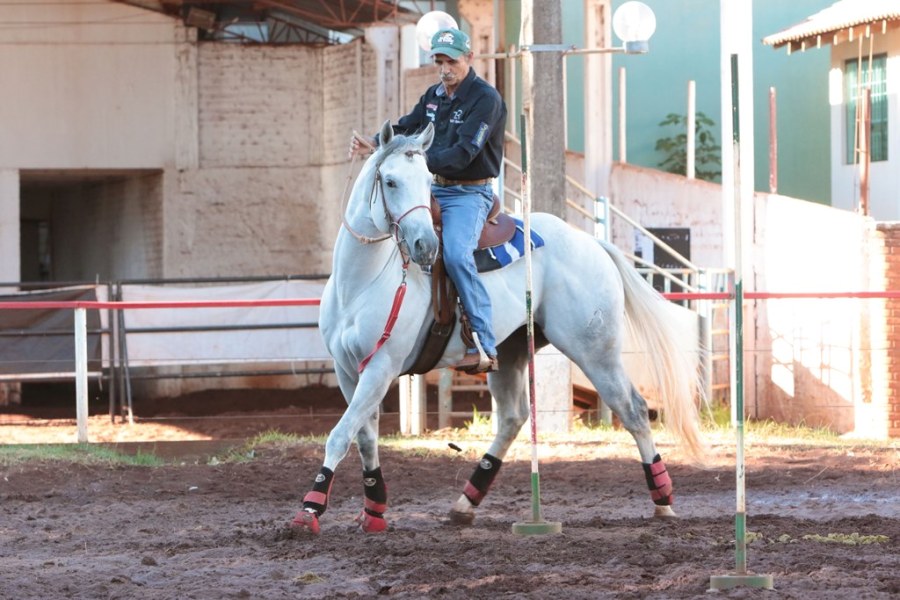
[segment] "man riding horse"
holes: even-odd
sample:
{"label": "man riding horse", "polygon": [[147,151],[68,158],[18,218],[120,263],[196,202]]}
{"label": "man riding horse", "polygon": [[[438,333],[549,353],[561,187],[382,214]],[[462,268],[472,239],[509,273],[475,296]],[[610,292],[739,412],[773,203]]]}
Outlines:
{"label": "man riding horse", "polygon": [[[496,343],[492,325],[492,310],[490,297],[478,275],[473,253],[493,202],[492,180],[498,176],[502,167],[504,135],[507,109],[497,90],[476,75],[471,63],[473,56],[468,35],[457,29],[442,29],[433,36],[431,53],[442,80],[428,89],[410,113],[400,119],[394,127],[395,133],[410,134],[420,132],[429,122],[435,126],[434,141],[426,153],[427,166],[434,175],[432,193],[441,210],[444,265],[457,290],[476,341],[455,368],[472,374],[498,370]],[[350,155],[368,153],[378,142],[377,136],[369,139],[354,136],[351,141]]]}

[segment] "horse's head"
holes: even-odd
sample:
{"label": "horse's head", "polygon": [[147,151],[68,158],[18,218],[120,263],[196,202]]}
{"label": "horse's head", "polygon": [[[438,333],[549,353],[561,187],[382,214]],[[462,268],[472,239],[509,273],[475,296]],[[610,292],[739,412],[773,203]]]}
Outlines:
{"label": "horse's head", "polygon": [[369,209],[372,220],[378,230],[394,236],[401,250],[414,262],[421,265],[431,265],[436,258],[439,243],[433,227],[430,206],[432,176],[426,164],[425,152],[431,145],[434,134],[433,126],[429,123],[425,130],[414,136],[394,135],[390,121],[385,121],[380,133],[380,146],[377,153],[372,159],[375,163],[374,178],[374,188],[369,201]]}

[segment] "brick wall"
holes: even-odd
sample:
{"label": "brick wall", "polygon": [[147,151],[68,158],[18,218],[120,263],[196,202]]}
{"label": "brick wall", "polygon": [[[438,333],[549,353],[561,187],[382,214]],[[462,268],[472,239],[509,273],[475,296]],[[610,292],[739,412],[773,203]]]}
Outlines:
{"label": "brick wall", "polygon": [[[887,428],[887,437],[900,438],[900,299],[886,299],[884,303],[885,338],[884,343],[886,358],[885,362],[886,400],[885,413],[882,418]],[[880,257],[883,268],[884,290],[900,290],[900,223],[878,223],[872,236],[871,255]]]}
{"label": "brick wall", "polygon": [[350,170],[346,150],[352,129],[375,130],[374,101],[367,92],[372,84],[374,50],[361,42],[326,48],[294,46],[250,46],[218,43],[200,44],[197,55],[199,154],[199,169],[166,171],[166,194],[165,277],[330,273],[333,244],[340,221],[341,197]]}
{"label": "brick wall", "polygon": [[234,44],[210,43],[200,45],[198,54],[199,140],[201,168],[238,167],[304,166],[321,163],[321,137],[322,51],[302,46],[261,46]]}

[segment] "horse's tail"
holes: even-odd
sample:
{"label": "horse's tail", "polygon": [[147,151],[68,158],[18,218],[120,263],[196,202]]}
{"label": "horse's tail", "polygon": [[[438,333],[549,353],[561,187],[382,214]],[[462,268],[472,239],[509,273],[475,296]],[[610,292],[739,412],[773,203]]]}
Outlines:
{"label": "horse's tail", "polygon": [[698,403],[704,400],[698,364],[692,353],[679,343],[683,335],[678,329],[669,304],[628,262],[617,247],[603,241],[599,242],[612,259],[623,281],[627,322],[639,347],[645,351],[649,357],[648,364],[663,410],[663,418],[667,428],[681,440],[692,457],[701,463],[706,451],[705,446],[700,436]]}

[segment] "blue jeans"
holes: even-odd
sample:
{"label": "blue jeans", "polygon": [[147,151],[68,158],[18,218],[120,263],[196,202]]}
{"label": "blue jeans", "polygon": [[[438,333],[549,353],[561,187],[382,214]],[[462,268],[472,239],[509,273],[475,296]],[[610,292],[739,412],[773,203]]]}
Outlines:
{"label": "blue jeans", "polygon": [[443,258],[448,275],[455,284],[464,308],[484,350],[488,355],[497,356],[496,345],[492,324],[492,314],[490,298],[477,272],[473,254],[476,249],[480,235],[493,201],[493,190],[490,184],[482,185],[432,186],[432,192],[441,209],[443,245]]}

